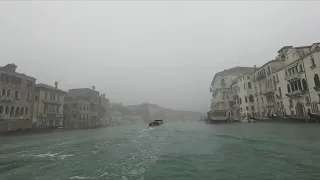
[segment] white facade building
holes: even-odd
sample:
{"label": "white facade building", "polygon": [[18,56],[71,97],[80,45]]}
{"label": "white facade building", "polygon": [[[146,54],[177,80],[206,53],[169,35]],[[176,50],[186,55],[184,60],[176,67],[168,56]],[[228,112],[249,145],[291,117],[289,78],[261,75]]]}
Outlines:
{"label": "white facade building", "polygon": [[276,108],[275,94],[277,86],[276,87],[277,81],[277,77],[272,73],[277,71],[283,67],[285,63],[284,60],[278,59],[274,60],[272,60],[268,62],[262,66],[253,73],[252,74],[252,82],[254,90],[255,112],[255,116],[260,117],[266,117],[271,114],[275,113],[277,106]]}
{"label": "white facade building", "polygon": [[232,113],[231,113],[234,119],[242,119],[246,117],[251,117],[253,114],[255,110],[254,99],[254,91],[252,86],[251,77],[251,73],[245,73],[240,75],[234,80],[233,81],[231,89],[232,93],[233,101],[233,108]]}
{"label": "white facade building", "polygon": [[216,116],[225,117],[230,116],[229,112],[231,108],[230,99],[230,92],[233,80],[237,78],[240,74],[248,72],[250,72],[254,69],[251,67],[233,67],[235,68],[228,69],[218,73],[216,73],[211,83],[210,92],[212,92],[212,96],[210,110],[211,108],[210,114],[207,114],[211,117]]}

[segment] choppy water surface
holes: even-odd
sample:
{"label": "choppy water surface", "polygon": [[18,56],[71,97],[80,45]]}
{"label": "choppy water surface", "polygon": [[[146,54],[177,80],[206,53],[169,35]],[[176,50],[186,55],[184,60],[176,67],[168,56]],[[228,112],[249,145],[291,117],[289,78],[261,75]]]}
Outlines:
{"label": "choppy water surface", "polygon": [[249,179],[269,180],[320,179],[320,125],[257,124],[241,124],[209,125],[202,123],[167,123],[157,128],[146,128],[147,125],[133,125],[118,127],[112,127],[103,129],[60,132],[42,135],[19,137],[0,138],[0,180],[45,180],[110,179],[127,180],[132,179],[169,180],[184,180],[195,179],[199,180],[214,179],[220,180]]}

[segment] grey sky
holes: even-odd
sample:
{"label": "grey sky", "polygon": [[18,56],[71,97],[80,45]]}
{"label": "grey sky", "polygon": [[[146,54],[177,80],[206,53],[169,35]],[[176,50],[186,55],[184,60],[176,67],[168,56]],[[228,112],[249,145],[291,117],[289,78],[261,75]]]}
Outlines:
{"label": "grey sky", "polygon": [[155,103],[168,108],[205,111],[209,108],[209,85],[214,73],[235,66],[246,66],[261,65],[276,56],[276,51],[285,45],[301,46],[320,41],[320,24],[316,22],[320,15],[320,2],[244,2],[193,1],[157,2],[136,1],[130,2],[103,2],[99,1],[95,2],[23,2],[0,2],[0,53],[1,65],[14,62],[18,67],[18,71],[37,77],[37,82],[51,84],[55,81],[59,81],[60,87],[65,90],[71,88],[96,86],[98,90],[107,94],[111,101],[135,104],[142,102]]}

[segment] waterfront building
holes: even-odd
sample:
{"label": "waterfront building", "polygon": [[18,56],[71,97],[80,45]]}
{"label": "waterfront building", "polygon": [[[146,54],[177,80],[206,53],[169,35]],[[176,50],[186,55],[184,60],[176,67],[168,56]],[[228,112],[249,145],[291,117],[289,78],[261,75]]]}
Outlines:
{"label": "waterfront building", "polygon": [[99,116],[101,123],[101,125],[106,126],[110,124],[110,104],[109,99],[107,99],[105,94],[101,94],[103,95],[100,95],[99,99],[99,103],[98,108],[99,106],[98,112],[99,110]]}
{"label": "waterfront building", "polygon": [[209,116],[212,117],[224,117],[231,116],[231,112],[232,106],[233,101],[230,100],[230,95],[233,93],[230,93],[232,84],[232,81],[237,78],[240,74],[252,72],[252,70],[255,68],[251,67],[233,67],[235,68],[228,69],[215,74],[210,87],[210,91],[212,94],[211,104],[210,109]]}
{"label": "waterfront building", "polygon": [[276,71],[275,76],[279,78],[277,97],[277,102],[280,106],[278,114],[290,115],[300,117],[306,117],[309,110],[313,113],[318,114],[319,110],[318,104],[320,99],[319,95],[319,91],[317,87],[319,87],[320,60],[319,51],[319,43],[315,43],[310,46],[295,47],[289,46],[282,47],[278,52],[280,54],[277,56],[285,61],[285,66],[277,72]]}
{"label": "waterfront building", "polygon": [[12,131],[14,130],[32,128],[32,113],[34,94],[34,90],[35,86],[36,78],[20,73],[16,72],[17,65],[13,64],[8,64],[0,68],[0,77],[1,75],[0,84],[0,132]]}
{"label": "waterfront building", "polygon": [[279,78],[274,75],[274,72],[276,72],[283,67],[285,63],[284,60],[280,59],[276,59],[268,62],[259,68],[255,70],[252,74],[252,81],[254,96],[255,112],[255,116],[260,117],[267,117],[267,116],[275,113],[277,109],[275,98],[275,93],[277,90],[277,83]]}
{"label": "waterfront building", "polygon": [[33,123],[35,127],[43,128],[44,127],[54,127],[63,126],[63,118],[64,97],[66,93],[66,92],[62,90],[58,89],[58,82],[55,82],[55,86],[54,87],[49,85],[40,83],[41,84],[36,84],[35,89],[35,95],[33,107]]}
{"label": "waterfront building", "polygon": [[234,107],[230,108],[231,114],[233,119],[242,119],[246,117],[251,117],[253,116],[255,112],[254,97],[254,92],[251,80],[251,73],[244,73],[240,75],[237,78],[232,81],[231,90],[233,103],[232,101],[233,106]]}
{"label": "waterfront building", "polygon": [[88,88],[86,88],[70,89],[65,98],[65,104],[64,109],[65,113],[64,114],[66,122],[66,127],[69,128],[89,128],[99,126],[102,124],[99,117],[99,98],[100,100],[99,92],[95,90],[95,86],[92,86],[92,89]]}

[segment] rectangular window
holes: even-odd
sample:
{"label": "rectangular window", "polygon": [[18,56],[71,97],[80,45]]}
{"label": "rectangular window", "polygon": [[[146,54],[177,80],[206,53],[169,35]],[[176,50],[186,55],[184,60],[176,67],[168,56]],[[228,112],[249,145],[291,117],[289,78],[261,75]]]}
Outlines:
{"label": "rectangular window", "polygon": [[310,103],[309,98],[310,97],[305,97],[307,105],[308,104]]}
{"label": "rectangular window", "polygon": [[247,112],[249,109],[249,107],[246,107]]}
{"label": "rectangular window", "polygon": [[248,89],[249,89],[253,88],[251,86],[251,82],[248,82]]}
{"label": "rectangular window", "polygon": [[281,87],[278,87],[279,92],[279,96],[282,98],[282,96]]}
{"label": "rectangular window", "polygon": [[27,81],[27,87],[32,87],[33,84],[32,81],[28,80]]}
{"label": "rectangular window", "polygon": [[253,106],[251,106],[251,110],[255,110],[255,107]]}

